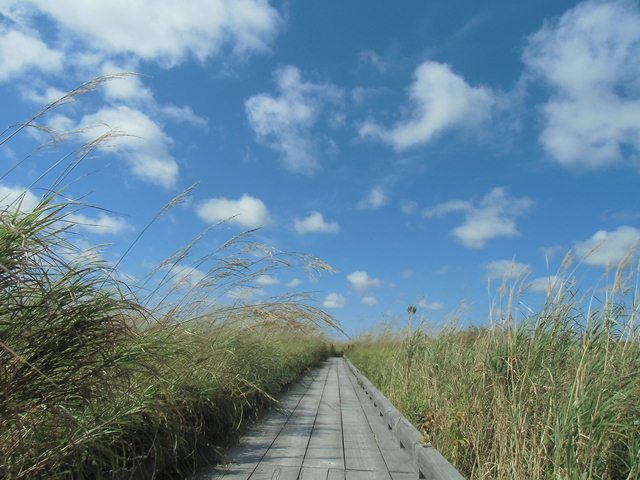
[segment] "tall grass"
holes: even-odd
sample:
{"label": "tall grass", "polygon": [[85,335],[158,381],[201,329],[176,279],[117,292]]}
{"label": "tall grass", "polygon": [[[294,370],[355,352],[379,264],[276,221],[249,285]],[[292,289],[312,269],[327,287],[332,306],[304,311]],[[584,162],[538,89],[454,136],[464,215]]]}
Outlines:
{"label": "tall grass", "polygon": [[[0,478],[173,478],[187,474],[202,460],[218,461],[224,446],[246,422],[267,405],[273,404],[276,393],[329,353],[321,329],[337,326],[331,317],[295,296],[252,302],[224,303],[224,293],[234,288],[250,288],[257,276],[274,269],[300,265],[316,271],[330,268],[314,257],[284,254],[252,242],[250,233],[237,236],[211,252],[193,259],[207,231],[160,264],[147,278],[125,281],[117,268],[120,262],[110,263],[73,245],[74,225],[68,214],[78,208],[78,203],[60,200],[65,178],[101,140],[79,149],[77,155],[66,157],[68,162],[47,195],[32,209],[23,208],[24,196],[0,209]],[[7,142],[50,110],[103,83],[100,79],[81,87],[24,123],[0,134],[0,143]],[[189,190],[164,206],[154,221],[185,198]]]}
{"label": "tall grass", "polygon": [[425,437],[468,478],[523,479],[634,479],[640,477],[640,351],[638,323],[640,304],[633,282],[638,270],[621,264],[602,302],[580,300],[570,282],[558,282],[551,291],[541,312],[517,323],[513,315],[519,286],[507,291],[506,309],[484,328],[461,328],[453,324],[432,333],[425,328],[364,338],[355,344],[348,356],[408,417],[423,433]]}

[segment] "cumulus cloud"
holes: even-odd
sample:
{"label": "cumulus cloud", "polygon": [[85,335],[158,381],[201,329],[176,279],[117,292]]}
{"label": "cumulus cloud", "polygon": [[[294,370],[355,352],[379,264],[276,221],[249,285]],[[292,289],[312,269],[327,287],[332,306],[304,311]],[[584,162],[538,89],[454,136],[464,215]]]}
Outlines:
{"label": "cumulus cloud", "polygon": [[116,102],[121,101],[141,104],[148,103],[154,103],[153,95],[150,89],[144,85],[140,76],[130,73],[126,75],[117,75],[126,72],[133,72],[137,67],[132,64],[121,64],[110,61],[105,61],[101,67],[101,75],[115,75],[113,79],[103,84],[101,91],[106,99],[111,102]]}
{"label": "cumulus cloud", "polygon": [[168,188],[173,186],[177,180],[179,167],[168,149],[173,141],[165,132],[161,126],[141,111],[124,105],[105,107],[92,114],[84,116],[80,122],[79,127],[82,134],[87,141],[92,141],[98,136],[114,130],[123,135],[118,135],[110,141],[103,145],[103,151],[113,153],[128,164],[134,176],[148,182]]}
{"label": "cumulus cloud", "polygon": [[322,304],[324,308],[335,309],[339,309],[343,308],[346,304],[346,300],[344,296],[340,294],[332,292],[328,294]]}
{"label": "cumulus cloud", "polygon": [[63,97],[67,93],[63,91],[54,87],[49,86],[42,89],[35,89],[30,87],[26,88],[22,91],[23,98],[34,103],[38,104],[42,106],[47,105]]}
{"label": "cumulus cloud", "polygon": [[375,210],[384,206],[388,204],[389,200],[388,196],[383,188],[379,186],[375,186],[357,203],[357,209],[362,210]]}
{"label": "cumulus cloud", "polygon": [[284,167],[291,171],[306,174],[313,174],[319,167],[316,144],[312,138],[312,131],[319,121],[321,113],[327,106],[339,103],[343,94],[341,90],[329,83],[315,83],[302,80],[299,69],[293,66],[287,66],[273,72],[278,92],[274,95],[262,93],[250,97],[245,103],[245,107],[247,118],[259,141],[269,146],[281,154]]}
{"label": "cumulus cloud", "polygon": [[194,267],[179,265],[174,265],[171,269],[171,282],[176,286],[185,287],[192,287],[204,280],[206,276],[204,272]]}
{"label": "cumulus cloud", "polygon": [[25,4],[32,6],[34,13],[45,13],[65,35],[67,39],[106,56],[127,55],[143,60],[156,62],[166,67],[172,67],[191,57],[203,62],[226,50],[239,55],[268,51],[283,22],[281,15],[267,0],[194,0],[180,4],[179,8],[171,3],[148,0],[112,0],[108,2],[87,2],[83,0],[66,0],[62,2],[52,2],[44,0],[28,0]]}
{"label": "cumulus cloud", "polygon": [[485,266],[486,275],[489,280],[502,280],[519,279],[528,275],[533,271],[530,265],[523,263],[516,262],[515,260],[497,260],[489,263]]}
{"label": "cumulus cloud", "polygon": [[471,86],[459,75],[452,71],[450,66],[438,62],[426,61],[415,70],[413,82],[408,91],[408,105],[410,113],[405,118],[389,128],[384,127],[373,121],[365,122],[358,131],[361,137],[375,139],[385,142],[398,151],[402,151],[431,141],[438,135],[453,128],[475,128],[482,124],[489,116],[494,99],[494,95],[488,88]]}
{"label": "cumulus cloud", "polygon": [[339,225],[336,221],[326,222],[321,212],[313,211],[308,214],[308,216],[302,219],[294,218],[294,227],[297,233],[302,234],[314,233],[333,234],[337,234],[339,231]]}
{"label": "cumulus cloud", "polygon": [[485,196],[477,202],[458,200],[447,201],[424,211],[423,215],[427,218],[441,217],[458,211],[464,214],[464,222],[452,230],[453,236],[462,244],[471,248],[483,248],[488,240],[499,237],[511,237],[519,235],[516,223],[516,218],[521,215],[533,205],[533,200],[528,197],[515,198],[510,196],[506,188],[502,187],[496,187]]}
{"label": "cumulus cloud", "polygon": [[62,52],[49,48],[36,34],[0,26],[0,82],[7,81],[32,69],[48,73],[61,71],[64,56]]}
{"label": "cumulus cloud", "polygon": [[640,230],[636,228],[624,225],[612,231],[599,230],[587,240],[576,242],[574,247],[576,253],[585,263],[606,268],[613,267],[625,258],[640,242]]}
{"label": "cumulus cloud", "polygon": [[364,295],[370,292],[373,288],[378,288],[382,285],[382,281],[378,278],[374,278],[369,276],[367,272],[363,271],[356,271],[347,275],[347,279],[356,292],[360,295]]}
{"label": "cumulus cloud", "polygon": [[201,202],[196,211],[198,217],[204,221],[211,223],[215,223],[226,220],[240,226],[250,228],[257,228],[272,225],[272,220],[267,208],[263,201],[259,199],[246,194],[243,194],[239,199],[235,200],[222,197],[207,199]]}
{"label": "cumulus cloud", "polygon": [[416,210],[418,206],[418,204],[414,201],[405,201],[401,203],[401,208],[402,212],[406,215],[410,215],[413,214]]}
{"label": "cumulus cloud", "polygon": [[549,294],[560,287],[562,280],[559,276],[551,275],[552,276],[538,277],[532,280],[531,281],[529,287],[532,292],[545,294]]}
{"label": "cumulus cloud", "polygon": [[33,210],[38,204],[40,200],[38,197],[29,190],[22,187],[4,185],[0,183],[0,211],[15,211],[18,209],[22,212],[28,212]]}
{"label": "cumulus cloud", "polygon": [[186,123],[198,128],[205,129],[208,127],[208,120],[205,118],[195,114],[191,107],[187,106],[166,105],[161,108],[161,112],[167,117],[177,122]]}
{"label": "cumulus cloud", "polygon": [[246,304],[253,302],[261,297],[265,297],[266,293],[263,289],[249,286],[237,286],[230,289],[226,294],[228,298],[235,302]]}
{"label": "cumulus cloud", "polygon": [[379,54],[372,50],[363,50],[358,53],[357,57],[360,62],[372,65],[375,69],[382,73],[388,70],[390,63],[384,60]]}
{"label": "cumulus cloud", "polygon": [[418,300],[418,306],[423,309],[436,311],[441,309],[444,308],[444,304],[441,302],[433,301],[435,302],[429,302],[426,297],[423,297]]}
{"label": "cumulus cloud", "polygon": [[361,298],[362,303],[371,306],[377,305],[379,303],[376,297],[372,295],[367,295]]}
{"label": "cumulus cloud", "polygon": [[302,283],[301,279],[295,278],[293,279],[287,283],[287,287],[291,288],[295,288],[301,285]]}
{"label": "cumulus cloud", "polygon": [[115,235],[123,233],[134,228],[127,222],[121,218],[103,213],[99,213],[96,217],[92,217],[79,213],[70,213],[64,216],[66,221],[71,222],[81,229],[89,233],[101,235]]}
{"label": "cumulus cloud", "polygon": [[256,284],[262,287],[271,286],[279,284],[279,280],[274,276],[266,274],[263,274],[258,276],[255,280]]}
{"label": "cumulus cloud", "polygon": [[529,72],[551,88],[551,98],[540,108],[545,122],[540,141],[547,152],[559,163],[568,168],[593,169],[624,162],[638,163],[640,149],[640,61],[640,10],[636,2],[622,0],[618,1],[589,1],[581,3],[557,19],[546,23],[540,30],[528,38],[523,58]]}

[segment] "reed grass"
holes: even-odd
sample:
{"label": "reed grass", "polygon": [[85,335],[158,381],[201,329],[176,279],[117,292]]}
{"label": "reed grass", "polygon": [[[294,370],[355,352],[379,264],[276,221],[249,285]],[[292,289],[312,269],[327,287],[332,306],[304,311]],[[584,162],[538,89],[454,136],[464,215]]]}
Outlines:
{"label": "reed grass", "polygon": [[[62,173],[35,208],[23,208],[24,196],[0,208],[0,478],[14,479],[99,478],[173,478],[186,476],[203,461],[221,461],[223,448],[263,407],[276,404],[275,395],[330,353],[322,329],[339,327],[330,316],[310,306],[304,297],[292,296],[262,300],[229,302],[225,294],[234,288],[250,288],[257,276],[277,269],[301,266],[317,272],[331,268],[313,256],[282,253],[254,242],[250,231],[233,238],[207,254],[200,254],[207,230],[165,260],[140,281],[126,277],[117,270],[123,258],[136,247],[137,238],[119,261],[109,263],[74,246],[75,225],[70,214],[82,207],[60,195],[69,175],[106,136],[63,157]],[[87,83],[46,108],[29,120],[0,133],[0,144],[6,143],[49,112],[111,79],[105,78]],[[142,233],[168,211],[181,203],[192,190],[188,189],[159,210]],[[57,142],[68,136],[53,134]]]}
{"label": "reed grass", "polygon": [[505,305],[484,327],[462,328],[455,322],[434,332],[424,326],[402,332],[392,331],[362,339],[351,346],[348,356],[423,433],[425,441],[430,442],[468,478],[519,479],[635,479],[640,477],[640,350],[638,320],[640,306],[637,289],[637,268],[628,263],[636,257],[630,256],[614,274],[615,281],[601,296],[605,298],[600,304],[595,297],[579,298],[574,281],[560,281],[550,289],[546,303],[540,312],[517,322],[514,313],[521,285],[507,288]]}

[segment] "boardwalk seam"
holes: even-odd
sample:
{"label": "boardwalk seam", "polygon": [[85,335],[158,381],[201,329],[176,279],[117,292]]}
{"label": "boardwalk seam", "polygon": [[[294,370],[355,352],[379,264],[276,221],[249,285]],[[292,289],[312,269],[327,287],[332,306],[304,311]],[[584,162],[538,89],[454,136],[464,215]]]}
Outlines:
{"label": "boardwalk seam", "polygon": [[317,377],[316,372],[314,368],[314,372],[310,372],[310,376],[312,376],[312,379],[302,395],[300,397],[294,408],[289,413],[285,421],[280,428],[277,435],[275,435],[273,439],[252,470],[248,477],[249,480],[253,475],[260,464],[269,451],[273,446],[276,441],[289,421],[293,416],[295,412],[298,408],[302,400],[308,393],[311,387],[315,381]]}
{"label": "boardwalk seam", "polygon": [[[350,370],[343,358],[342,360],[342,364],[347,374],[347,378],[356,393],[357,384],[355,386],[351,377],[355,377]],[[372,428],[361,401],[359,399],[358,404],[360,408],[373,437],[375,440],[376,435]],[[385,458],[382,454],[379,443],[376,440],[376,446],[380,454],[381,459],[385,466],[387,472],[392,479],[391,472]],[[357,392],[356,395],[357,398]]]}
{"label": "boardwalk seam", "polygon": [[311,441],[318,417],[322,401],[326,387],[330,372],[330,368],[329,371],[325,377],[324,383],[318,404],[318,408],[316,409],[316,413],[314,417],[314,420],[309,437],[307,441],[307,445],[305,449],[305,452],[301,461],[297,477],[295,478],[299,479],[301,474],[304,463]]}

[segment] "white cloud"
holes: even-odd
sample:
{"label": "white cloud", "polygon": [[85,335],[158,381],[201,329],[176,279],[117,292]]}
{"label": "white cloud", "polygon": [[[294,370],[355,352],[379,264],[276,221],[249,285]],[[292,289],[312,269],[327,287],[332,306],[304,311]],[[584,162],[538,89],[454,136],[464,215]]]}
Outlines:
{"label": "white cloud", "polygon": [[483,248],[488,240],[499,237],[511,237],[519,235],[515,219],[521,215],[533,205],[533,201],[528,197],[515,198],[510,196],[504,187],[496,187],[476,203],[468,201],[456,200],[441,203],[430,209],[424,210],[423,215],[427,218],[439,217],[456,212],[463,212],[465,217],[463,224],[453,229],[452,234],[462,244],[471,248]]}
{"label": "white cloud", "polygon": [[402,212],[406,215],[409,215],[413,214],[416,210],[418,205],[415,201],[405,201],[401,203],[401,208]]}
{"label": "white cloud", "polygon": [[322,214],[316,211],[312,211],[303,219],[294,218],[294,227],[297,233],[302,234],[314,233],[335,234],[339,233],[339,225],[336,221],[326,222]]}
{"label": "white cloud", "polygon": [[197,216],[205,222],[214,223],[227,220],[232,223],[249,228],[257,228],[267,226],[273,223],[264,201],[246,194],[243,194],[239,199],[235,200],[224,198],[226,197],[213,198],[205,200],[197,207]]}
{"label": "white cloud", "polygon": [[257,299],[266,295],[266,292],[262,289],[249,286],[238,286],[230,289],[226,294],[228,298],[236,302],[243,303],[250,303]]}
{"label": "white cloud", "polygon": [[532,280],[529,287],[532,292],[546,294],[551,292],[559,288],[562,282],[562,280],[559,276],[551,275],[552,276],[538,277]]}
{"label": "white cloud", "polygon": [[291,288],[295,288],[301,285],[302,283],[301,279],[295,278],[293,279],[287,283],[287,287]]}
{"label": "white cloud", "polygon": [[625,258],[640,242],[640,230],[636,228],[624,225],[612,231],[599,230],[587,240],[581,241],[575,243],[575,252],[587,264],[603,267],[613,267]]}
{"label": "white cloud", "polygon": [[413,82],[409,89],[409,108],[411,112],[407,117],[390,128],[386,128],[372,121],[368,121],[361,126],[359,132],[362,137],[381,140],[399,151],[427,143],[443,132],[454,127],[469,128],[479,127],[489,116],[494,99],[493,93],[485,87],[472,87],[460,76],[453,72],[448,65],[427,60],[416,69]]}
{"label": "white cloud", "polygon": [[330,83],[315,83],[302,81],[299,69],[293,66],[287,66],[274,72],[278,92],[276,96],[263,93],[252,96],[245,103],[246,114],[257,139],[282,154],[282,162],[287,169],[297,173],[312,174],[318,169],[319,163],[316,152],[317,148],[311,134],[314,127],[318,122],[322,110],[328,105],[338,103],[342,97],[342,91]]}
{"label": "white cloud", "polygon": [[372,295],[367,295],[363,297],[362,296],[361,302],[369,306],[373,306],[378,304],[379,303],[376,297]]}
{"label": "white cloud", "polygon": [[103,253],[104,245],[92,245],[87,239],[81,238],[77,238],[71,243],[63,245],[62,244],[60,252],[70,263],[78,265],[82,267],[88,262],[103,262],[104,260]]}
{"label": "white cloud", "polygon": [[16,211],[17,208],[22,212],[28,212],[33,210],[38,204],[40,200],[38,197],[29,190],[21,187],[13,187],[0,184],[0,211]]}
{"label": "white cloud", "polygon": [[536,33],[529,37],[523,57],[529,71],[553,89],[551,97],[540,109],[546,122],[539,140],[547,151],[559,164],[570,168],[593,169],[624,162],[638,163],[640,151],[640,61],[640,10],[636,2],[623,0],[619,1],[586,1],[566,12],[561,18],[548,22]]}
{"label": "white cloud", "polygon": [[48,73],[53,72],[57,72],[61,70],[64,56],[61,52],[51,49],[41,40],[35,36],[25,32],[13,29],[9,29],[0,25],[0,82],[7,81],[32,69]]}
{"label": "white cloud", "polygon": [[347,275],[347,279],[358,294],[363,295],[367,294],[374,288],[378,288],[382,285],[382,281],[379,279],[370,277],[367,272],[363,271],[356,271]]}
{"label": "white cloud", "polygon": [[340,294],[336,293],[329,293],[326,297],[322,304],[324,308],[339,309],[343,308],[346,304],[346,300],[344,296]]}
{"label": "white cloud", "polygon": [[235,54],[244,56],[251,53],[268,51],[283,22],[282,16],[265,0],[193,0],[176,5],[170,2],[157,2],[153,0],[111,0],[107,2],[79,0],[66,0],[62,2],[52,2],[45,0],[31,0],[27,2],[53,19],[68,39],[76,39],[84,48],[89,47],[105,56],[125,54],[148,61],[155,61],[166,67],[174,66],[192,56],[203,63],[228,48]]}
{"label": "white cloud", "polygon": [[39,91],[35,89],[31,88],[25,89],[23,93],[24,98],[30,101],[42,106],[47,105],[59,99],[67,93],[57,88],[51,87],[47,87]]}
{"label": "white cloud", "polygon": [[390,65],[387,61],[383,60],[379,54],[372,50],[363,50],[358,53],[358,60],[363,63],[368,63],[375,67],[379,72],[384,73],[388,69]]}
{"label": "white cloud", "polygon": [[553,245],[551,246],[540,247],[540,251],[547,262],[550,262],[557,254],[561,253],[567,249],[560,245]]}
{"label": "white cloud", "polygon": [[279,284],[279,280],[275,277],[271,275],[266,274],[262,274],[257,277],[255,281],[256,284],[263,287],[276,285]]}
{"label": "white cloud", "polygon": [[194,267],[179,265],[174,265],[171,269],[171,280],[174,285],[192,287],[196,285],[207,277],[205,273]]}
{"label": "white cloud", "polygon": [[423,297],[418,300],[418,305],[419,307],[424,309],[438,311],[436,310],[441,310],[444,306],[445,305],[441,302],[433,301],[435,302],[428,302],[426,297]]}
{"label": "white cloud", "polygon": [[119,157],[128,163],[134,175],[145,181],[168,188],[174,185],[178,176],[178,165],[168,150],[173,141],[164,131],[161,126],[139,110],[126,106],[121,105],[112,107],[105,107],[93,114],[84,116],[80,122],[80,126],[83,135],[87,141],[92,141],[98,136],[113,130],[122,134],[103,145],[103,150],[115,153]]}
{"label": "white cloud", "polygon": [[496,260],[485,265],[486,275],[489,280],[519,279],[531,273],[532,269],[530,265],[517,262],[514,260]]}
{"label": "white cloud", "polygon": [[402,278],[404,279],[408,279],[412,277],[413,277],[414,273],[415,273],[412,269],[408,268],[407,268],[403,270],[402,274]]}
{"label": "white cloud", "polygon": [[116,235],[132,229],[132,226],[127,222],[124,219],[103,213],[99,213],[96,217],[93,218],[80,213],[70,213],[64,216],[65,220],[73,223],[80,228],[90,233],[101,235],[107,234]]}
{"label": "white cloud", "polygon": [[388,204],[389,200],[388,196],[382,187],[376,186],[371,189],[367,194],[367,195],[360,200],[357,205],[357,209],[362,210],[375,210],[384,206]]}
{"label": "white cloud", "polygon": [[[154,103],[153,95],[150,89],[144,86],[139,75],[132,74],[116,76],[102,86],[101,90],[107,100],[112,102],[123,101],[134,103]],[[117,64],[111,61],[107,61],[101,66],[101,75],[117,75],[126,72],[131,72],[136,69],[135,65],[123,65]]]}
{"label": "white cloud", "polygon": [[161,108],[161,112],[167,117],[177,122],[186,123],[199,128],[206,129],[208,126],[208,122],[206,118],[196,115],[189,106],[184,106],[180,107],[173,105],[166,105]]}

